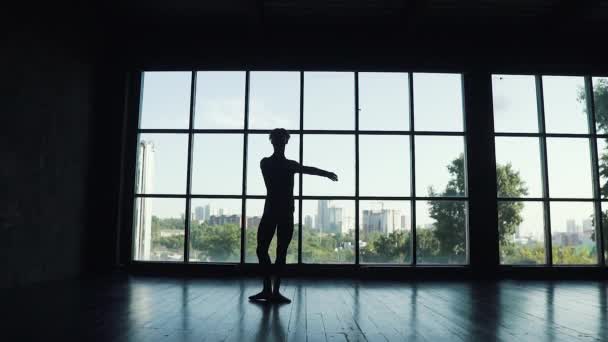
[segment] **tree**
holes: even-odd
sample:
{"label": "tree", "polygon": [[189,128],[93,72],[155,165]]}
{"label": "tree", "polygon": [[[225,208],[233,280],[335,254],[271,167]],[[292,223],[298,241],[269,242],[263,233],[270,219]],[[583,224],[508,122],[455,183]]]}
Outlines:
{"label": "tree", "polygon": [[[459,201],[430,201],[429,216],[435,220],[433,227],[433,234],[439,245],[437,255],[450,260],[454,258],[460,261],[464,258],[466,251],[466,232],[463,228],[466,222],[465,204]],[[527,188],[518,171],[514,171],[510,163],[506,165],[497,165],[497,190],[500,196],[511,197],[520,197],[527,194]],[[505,202],[499,208],[498,216],[499,222],[499,237],[501,244],[507,244],[509,240],[523,220],[521,216],[523,204],[519,202]],[[464,155],[462,154],[447,166],[451,178],[442,193],[437,193],[432,187],[429,192],[431,196],[453,197],[465,194],[466,189],[465,178]]]}
{"label": "tree", "polygon": [[409,262],[409,253],[407,253],[410,249],[410,236],[409,232],[401,231],[397,230],[386,235],[380,234],[375,234],[368,239],[369,240],[368,245],[361,249],[361,258],[367,262],[397,263]]}

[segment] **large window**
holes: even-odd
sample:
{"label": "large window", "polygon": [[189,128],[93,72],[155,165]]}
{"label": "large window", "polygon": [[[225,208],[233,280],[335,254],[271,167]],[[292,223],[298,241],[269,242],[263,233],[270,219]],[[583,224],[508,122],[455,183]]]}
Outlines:
{"label": "large window", "polygon": [[602,250],[601,227],[605,229],[608,212],[602,212],[604,205],[601,201],[607,188],[608,151],[605,136],[608,119],[608,84],[605,79],[573,76],[505,75],[492,75],[498,207],[500,262],[504,264],[573,265],[595,265],[600,261],[598,250]]}
{"label": "large window", "polygon": [[[286,158],[338,173],[339,182],[308,175],[295,175],[295,228],[287,259],[287,263],[374,264],[444,264],[460,265],[468,263],[468,208],[462,80],[460,74],[343,72],[286,72],[203,71],[199,72],[143,72],[138,134],[133,237],[133,259],[139,261],[256,263],[256,233],[262,215],[266,191],[259,165],[260,159],[273,153],[268,137],[271,128],[282,127],[291,131],[291,138],[286,148]],[[274,259],[276,244],[273,240],[270,253]],[[533,218],[536,212],[531,207],[526,213]],[[525,174],[532,178],[534,169]]]}

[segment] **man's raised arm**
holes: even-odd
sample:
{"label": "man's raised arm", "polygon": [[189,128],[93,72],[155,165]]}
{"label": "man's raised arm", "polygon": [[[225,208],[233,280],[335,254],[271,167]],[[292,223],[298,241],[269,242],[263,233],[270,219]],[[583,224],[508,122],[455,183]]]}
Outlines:
{"label": "man's raised arm", "polygon": [[330,179],[334,181],[338,181],[338,177],[335,173],[324,170],[314,167],[297,164],[297,168],[296,171],[300,173],[314,175],[325,177]]}

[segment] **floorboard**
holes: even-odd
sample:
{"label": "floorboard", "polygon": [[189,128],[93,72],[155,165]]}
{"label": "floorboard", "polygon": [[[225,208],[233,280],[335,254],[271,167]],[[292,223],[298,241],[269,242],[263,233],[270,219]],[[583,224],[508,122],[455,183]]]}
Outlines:
{"label": "floorboard", "polygon": [[412,282],[315,279],[284,279],[283,292],[292,299],[292,304],[276,305],[250,303],[246,297],[260,290],[260,281],[252,278],[210,279],[187,279],[135,276],[117,276],[108,278],[48,284],[0,293],[3,331],[2,340],[9,341],[68,340],[91,341],[257,341],[322,341],[326,342],[447,341],[608,341],[608,284],[604,281],[522,281],[510,280],[481,282],[463,281],[418,281]]}

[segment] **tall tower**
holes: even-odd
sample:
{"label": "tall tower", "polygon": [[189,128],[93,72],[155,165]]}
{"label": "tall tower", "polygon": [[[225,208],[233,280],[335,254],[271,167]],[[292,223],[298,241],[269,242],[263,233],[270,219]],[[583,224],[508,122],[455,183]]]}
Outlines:
{"label": "tall tower", "polygon": [[[152,232],[151,226],[152,220],[152,203],[150,198],[138,198],[139,204],[139,208],[136,209],[136,223],[134,229],[134,256],[136,260],[149,260],[150,256]],[[136,170],[136,193],[149,193],[153,191],[154,171],[154,145],[152,141],[142,141],[138,144],[138,156]]]}
{"label": "tall tower", "polygon": [[318,229],[321,231],[328,228],[329,219],[329,215],[328,200],[318,200],[317,215],[316,229]]}

